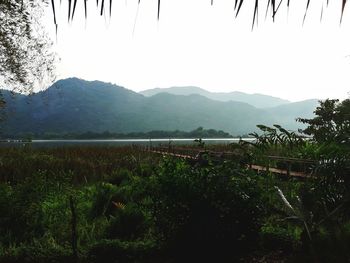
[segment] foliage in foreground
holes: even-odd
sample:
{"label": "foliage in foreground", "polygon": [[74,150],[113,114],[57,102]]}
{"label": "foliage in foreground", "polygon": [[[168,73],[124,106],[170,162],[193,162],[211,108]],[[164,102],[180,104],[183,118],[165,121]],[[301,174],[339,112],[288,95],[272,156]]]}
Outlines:
{"label": "foliage in foreground", "polygon": [[[331,261],[336,256],[348,258],[346,241],[350,237],[349,221],[343,206],[332,215],[324,213],[323,186],[315,181],[282,180],[269,175],[258,175],[233,162],[191,166],[182,160],[164,159],[154,164],[145,154],[136,158],[136,152],[120,149],[119,167],[104,167],[102,176],[96,168],[102,159],[89,159],[93,148],[77,149],[66,150],[58,149],[44,150],[47,161],[40,166],[37,159],[42,157],[43,150],[1,149],[9,155],[26,159],[27,176],[18,178],[7,177],[8,181],[2,181],[0,188],[0,262],[56,262],[73,261],[71,243],[72,214],[69,204],[69,196],[73,196],[77,212],[78,255],[81,261],[92,262],[165,262],[169,260],[182,261],[189,259],[207,261],[236,261],[251,253],[281,250],[285,259],[293,252],[297,255],[302,255],[300,261],[313,259],[316,251]],[[85,172],[87,180],[76,180],[79,169],[67,170],[55,164],[58,158],[68,159],[79,151],[82,167],[87,159],[91,164]],[[275,187],[279,187],[290,204],[297,212],[297,216],[282,202]],[[312,235],[312,241],[308,238],[304,221]],[[11,171],[22,170],[21,166],[13,166]],[[107,158],[108,154],[103,155],[99,147],[95,152]],[[2,165],[2,169],[9,169],[8,165]],[[337,254],[330,251],[337,248]],[[94,174],[91,180],[88,174]]]}
{"label": "foliage in foreground", "polygon": [[[343,135],[349,131],[349,121],[345,116],[339,123],[336,117],[348,112],[346,101],[340,104],[333,102],[321,104],[314,120],[303,120],[309,124],[307,131],[314,137],[307,141],[277,125],[273,127],[260,126],[266,133],[256,136],[259,141],[254,145],[239,145],[242,154],[240,159],[213,163],[210,159],[205,162],[191,165],[179,159],[157,158],[130,148],[117,148],[13,149],[0,149],[0,168],[1,172],[0,195],[0,262],[75,262],[71,248],[74,243],[72,232],[76,233],[79,260],[83,262],[180,262],[187,261],[254,262],[248,254],[258,257],[262,255],[278,254],[281,260],[292,262],[348,262],[350,258],[350,216],[348,188],[349,156],[347,150],[350,144]],[[247,169],[247,160],[263,160],[264,154],[284,154],[288,157],[312,158],[317,162],[313,168],[318,176],[301,180],[290,178],[277,178],[268,173],[257,174]],[[315,136],[321,127],[328,128],[334,135],[325,137]],[[75,211],[71,208],[69,200],[74,200]]]}
{"label": "foliage in foreground", "polygon": [[[77,228],[79,255],[83,259],[94,262],[102,262],[107,259],[114,260],[118,259],[124,262],[132,262],[143,259],[171,258],[184,259],[185,255],[195,258],[215,257],[216,253],[220,253],[222,257],[239,258],[247,252],[251,242],[257,242],[259,230],[265,210],[261,197],[262,192],[259,185],[253,183],[259,178],[249,172],[245,178],[240,175],[247,172],[229,163],[219,166],[210,165],[205,167],[188,165],[183,161],[166,159],[154,165],[148,161],[147,155],[142,156],[142,161],[130,170],[126,165],[102,176],[94,175],[91,181],[88,175],[86,180],[75,180],[76,170],[65,171],[48,165],[44,161],[40,170],[37,158],[41,159],[40,150],[7,149],[7,151],[17,157],[26,158],[27,175],[17,178],[9,177],[0,184],[0,212],[2,216],[0,222],[0,258],[3,262],[14,261],[20,262],[28,251],[33,255],[32,263],[37,260],[49,261],[54,260],[61,261],[65,258],[71,258],[71,220],[72,214],[69,205],[69,196],[74,196],[77,213]],[[62,158],[62,150],[51,150],[48,163],[55,164],[58,158]],[[65,158],[74,153],[74,150],[65,152]],[[95,165],[91,164],[89,172],[93,172]],[[8,164],[2,167],[5,171],[9,169]],[[12,166],[13,171],[22,168]],[[133,159],[133,154],[128,157]]]}
{"label": "foliage in foreground", "polygon": [[191,258],[193,260],[223,260],[238,258],[253,249],[249,245],[256,243],[265,210],[262,195],[262,190],[258,182],[259,178],[246,172],[243,177],[240,168],[229,163],[218,166],[212,166],[201,168],[193,168],[181,162],[171,160],[167,160],[161,164],[157,175],[153,178],[151,195],[153,210],[153,216],[156,226],[157,236],[170,254],[175,255],[181,261]]}

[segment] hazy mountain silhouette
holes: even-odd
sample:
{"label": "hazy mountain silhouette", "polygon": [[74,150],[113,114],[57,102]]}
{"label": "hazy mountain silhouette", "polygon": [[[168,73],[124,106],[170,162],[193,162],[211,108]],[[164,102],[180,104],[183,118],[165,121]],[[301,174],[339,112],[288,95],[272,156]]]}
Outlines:
{"label": "hazy mountain silhouette", "polygon": [[177,95],[187,95],[196,94],[201,95],[213,100],[224,101],[235,101],[247,103],[257,108],[262,108],[273,107],[281,105],[290,103],[290,101],[271,96],[260,94],[249,94],[237,91],[224,93],[225,92],[210,92],[205,90],[198,87],[188,86],[180,87],[158,88],[141,91],[140,94],[144,95],[149,97],[161,93],[167,93]]}
{"label": "hazy mountain silhouette", "polygon": [[302,125],[294,121],[295,117],[311,117],[316,104],[316,100],[288,104],[266,109],[258,109],[246,103],[234,101],[225,102],[211,99],[200,95],[174,95],[167,93],[162,93],[147,97],[119,86],[99,81],[87,81],[75,78],[70,78],[59,81],[44,91],[28,96],[17,94],[12,96],[9,91],[1,91],[7,103],[5,111],[7,119],[1,123],[1,129],[4,134],[35,133],[48,133],[85,132],[89,131],[96,132],[108,131],[113,132],[145,132],[153,130],[180,130],[189,131],[201,126],[205,128],[211,128],[226,131],[234,135],[246,134],[255,130],[257,124],[271,125],[275,123],[279,123],[290,129],[296,129]]}
{"label": "hazy mountain silhouette", "polygon": [[281,125],[290,126],[295,118],[300,117],[307,118],[311,118],[315,117],[313,112],[316,108],[320,102],[316,99],[309,99],[311,100],[306,100],[298,102],[291,103],[270,108],[266,108],[265,111],[266,111],[273,116],[276,121]]}

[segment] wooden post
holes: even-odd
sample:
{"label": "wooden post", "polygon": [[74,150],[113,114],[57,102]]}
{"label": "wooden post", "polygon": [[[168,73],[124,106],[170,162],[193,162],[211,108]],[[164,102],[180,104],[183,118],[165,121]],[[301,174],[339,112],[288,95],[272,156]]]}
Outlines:
{"label": "wooden post", "polygon": [[74,202],[72,194],[69,198],[70,207],[71,213],[71,242],[73,257],[73,262],[78,262],[78,257],[77,238],[77,221],[76,208]]}
{"label": "wooden post", "polygon": [[270,167],[270,160],[268,157],[267,161],[266,172],[269,173]]}
{"label": "wooden post", "polygon": [[287,176],[290,176],[291,170],[291,163],[289,160],[287,163]]}

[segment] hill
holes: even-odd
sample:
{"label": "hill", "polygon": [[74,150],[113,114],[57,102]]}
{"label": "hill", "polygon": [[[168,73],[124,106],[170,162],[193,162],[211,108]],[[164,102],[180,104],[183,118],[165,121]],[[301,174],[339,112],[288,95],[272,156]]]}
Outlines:
{"label": "hill", "polygon": [[258,109],[246,103],[234,101],[224,101],[212,100],[200,95],[174,95],[167,93],[160,93],[150,97],[146,97],[140,94],[116,85],[99,81],[87,81],[75,78],[71,78],[59,81],[44,91],[28,96],[16,94],[12,97],[8,91],[2,91],[4,97],[7,102],[7,107],[3,112],[7,118],[1,124],[1,131],[5,134],[46,133],[84,133],[89,131],[100,133],[106,131],[118,133],[145,132],[156,130],[172,131],[176,130],[191,131],[199,127],[226,131],[233,135],[245,134],[256,130],[256,124],[271,125],[275,123],[286,124],[286,128],[295,129],[302,126],[293,120],[297,117],[308,117],[312,113],[315,103],[306,101],[302,104],[289,104],[267,109]]}
{"label": "hill", "polygon": [[313,110],[314,111],[315,110],[319,103],[317,99],[309,99],[311,100],[306,100],[287,104],[269,108],[265,109],[265,111],[269,114],[274,117],[274,119],[279,122],[277,123],[283,126],[290,127],[294,125],[295,123],[295,119],[299,117],[303,116],[303,118],[313,118],[314,116]]}
{"label": "hill", "polygon": [[210,92],[205,90],[198,87],[188,86],[183,87],[177,87],[163,88],[165,89],[158,88],[142,91],[139,93],[148,97],[153,96],[160,93],[167,93],[175,95],[185,95],[198,94],[213,100],[224,101],[235,101],[247,103],[257,108],[262,108],[273,107],[281,105],[291,103],[287,100],[284,100],[276,97],[260,94],[249,94],[237,91],[225,93],[223,92]]}

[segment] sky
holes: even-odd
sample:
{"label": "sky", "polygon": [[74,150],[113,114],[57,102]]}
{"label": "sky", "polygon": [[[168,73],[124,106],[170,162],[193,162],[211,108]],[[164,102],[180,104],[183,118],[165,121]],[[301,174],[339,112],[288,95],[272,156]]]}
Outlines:
{"label": "sky", "polygon": [[[241,91],[248,93],[260,93],[275,96],[293,101],[315,98],[319,99],[334,98],[344,99],[350,96],[350,6],[346,6],[342,23],[340,26],[341,0],[332,0],[326,9],[326,0],[311,1],[304,25],[303,20],[307,0],[292,0],[288,11],[284,0],[273,23],[270,12],[265,20],[266,0],[259,1],[260,9],[257,26],[252,30],[252,20],[255,1],[245,0],[239,15],[235,18],[233,0],[215,0],[212,7],[209,0],[161,0],[160,21],[157,20],[157,0],[141,0],[140,5],[137,0],[113,0],[112,17],[107,13],[100,17],[95,1],[89,0],[88,5],[88,19],[84,18],[83,1],[78,1],[75,15],[72,22],[67,21],[67,1],[56,1],[58,28],[56,37],[51,6],[48,6],[43,22],[54,43],[54,49],[60,59],[57,65],[57,78],[77,77],[88,80],[99,80],[113,83],[135,91],[139,91],[156,87],[165,88],[173,86],[197,86],[213,92]],[[323,4],[324,8],[321,22],[320,17]]]}

